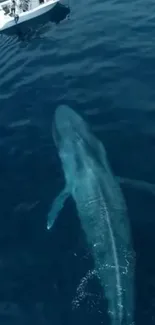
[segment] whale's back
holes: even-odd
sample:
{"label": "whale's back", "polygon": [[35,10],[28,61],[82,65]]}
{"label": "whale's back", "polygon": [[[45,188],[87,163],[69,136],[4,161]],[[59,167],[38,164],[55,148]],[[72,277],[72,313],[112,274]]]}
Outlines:
{"label": "whale's back", "polygon": [[54,123],[54,139],[58,150],[65,176],[67,190],[71,194],[75,201],[79,217],[93,255],[96,269],[105,293],[109,306],[109,311],[112,321],[112,325],[131,325],[133,314],[133,286],[134,264],[133,254],[129,223],[127,218],[125,204],[122,194],[109,165],[103,145],[93,134],[90,130],[87,124],[77,113],[68,108],[61,107],[56,111]]}
{"label": "whale's back", "polygon": [[[133,315],[133,268],[134,266],[133,253],[130,233],[130,229],[126,213],[125,205],[121,191],[111,172],[110,168],[107,161],[103,161],[107,172],[103,171],[102,165],[100,165],[92,158],[85,157],[85,170],[81,179],[78,183],[78,186],[73,194],[82,226],[86,234],[89,245],[94,257],[97,272],[105,292],[105,294],[109,304],[109,312],[112,316],[113,322],[114,325],[130,325]],[[127,318],[126,322],[121,322]]]}

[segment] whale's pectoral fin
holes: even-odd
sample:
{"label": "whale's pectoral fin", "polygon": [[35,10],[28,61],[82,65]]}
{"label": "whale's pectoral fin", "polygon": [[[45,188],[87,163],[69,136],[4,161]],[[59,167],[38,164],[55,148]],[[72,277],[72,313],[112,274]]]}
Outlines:
{"label": "whale's pectoral fin", "polygon": [[69,197],[70,193],[69,193],[67,188],[65,187],[55,199],[53,202],[52,207],[48,214],[47,223],[47,229],[49,230],[53,225],[59,213],[63,207],[67,198]]}
{"label": "whale's pectoral fin", "polygon": [[155,195],[155,185],[145,181],[132,179],[124,178],[120,177],[116,177],[117,181],[122,185],[127,185],[129,187],[137,189],[137,190],[141,190],[150,192],[150,194]]}

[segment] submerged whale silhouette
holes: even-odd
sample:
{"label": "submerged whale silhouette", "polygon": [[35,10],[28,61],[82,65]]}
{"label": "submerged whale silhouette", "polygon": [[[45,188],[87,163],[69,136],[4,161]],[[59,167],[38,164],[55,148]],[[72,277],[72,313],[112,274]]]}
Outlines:
{"label": "submerged whale silhouette", "polygon": [[108,302],[108,310],[111,320],[111,325],[129,325],[133,324],[133,303],[134,257],[132,246],[129,223],[127,218],[125,205],[121,191],[117,182],[112,173],[106,157],[106,153],[102,144],[92,133],[87,124],[77,113],[67,106],[63,105],[56,109],[53,125],[53,137],[61,160],[65,178],[66,186],[60,194],[54,201],[51,210],[48,215],[47,228],[50,229],[69,195],[74,199],[79,217],[94,259],[95,266],[95,270],[99,278]]}

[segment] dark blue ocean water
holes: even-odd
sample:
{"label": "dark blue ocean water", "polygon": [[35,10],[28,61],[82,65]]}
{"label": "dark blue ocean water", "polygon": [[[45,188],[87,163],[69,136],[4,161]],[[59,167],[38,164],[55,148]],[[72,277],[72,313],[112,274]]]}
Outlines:
{"label": "dark blue ocean water", "polygon": [[22,325],[47,324],[58,325],[109,324],[103,316],[103,304],[100,294],[100,284],[89,281],[89,295],[82,302],[80,308],[74,310],[71,303],[80,280],[93,264],[92,258],[87,258],[87,248],[73,202],[69,201],[57,220],[52,231],[47,233],[46,226],[47,214],[54,198],[64,186],[64,179],[59,159],[53,141],[51,131],[53,114],[58,104],[66,103],[83,115],[93,129],[96,136],[102,140],[115,175],[131,179],[142,180],[151,184],[146,186],[130,186],[124,182],[122,186],[132,230],[134,248],[136,252],[135,281],[135,325],[155,325],[155,199],[154,195],[155,173],[154,169],[155,163],[155,3],[151,0],[117,1],[110,0],[101,2],[97,0],[78,1],[70,0],[70,19],[65,18],[67,13],[63,8],[57,8],[47,21],[34,22],[32,27],[26,26],[23,30],[17,29],[15,34],[0,35],[0,302],[0,322],[7,325],[18,324]]}

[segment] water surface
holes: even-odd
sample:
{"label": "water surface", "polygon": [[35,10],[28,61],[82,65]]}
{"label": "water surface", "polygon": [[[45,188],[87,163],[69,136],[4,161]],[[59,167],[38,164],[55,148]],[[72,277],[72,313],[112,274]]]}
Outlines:
{"label": "water surface", "polygon": [[[91,324],[101,325],[105,323],[103,303],[99,283],[90,281],[88,290],[89,294],[83,301],[79,309],[73,309],[71,303],[80,280],[94,263],[88,255],[85,238],[82,232],[73,202],[69,201],[58,219],[52,232],[46,232],[46,217],[53,199],[64,185],[62,170],[51,135],[52,118],[57,105],[64,103],[81,113],[92,126],[94,132],[103,142],[114,173],[119,176],[141,180],[154,184],[155,180],[154,168],[155,164],[155,93],[154,89],[155,79],[155,44],[154,40],[155,30],[155,5],[152,0],[117,1],[97,1],[90,0],[77,2],[72,0],[69,4],[71,9],[70,19],[65,18],[61,10],[56,10],[50,20],[37,22],[26,32],[19,29],[12,35],[0,35],[0,194],[1,221],[0,234],[0,274],[1,324],[52,324],[56,325]],[[155,202],[153,193],[147,189],[135,188],[124,184],[122,188],[126,201],[133,234],[134,248],[137,254],[135,286],[136,290],[136,303],[135,320],[137,325],[145,324],[152,325],[155,321],[155,267],[153,250],[155,243],[155,223],[154,218]]]}

